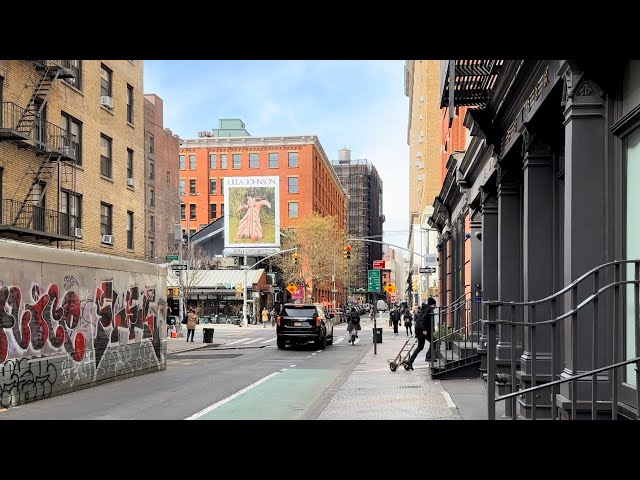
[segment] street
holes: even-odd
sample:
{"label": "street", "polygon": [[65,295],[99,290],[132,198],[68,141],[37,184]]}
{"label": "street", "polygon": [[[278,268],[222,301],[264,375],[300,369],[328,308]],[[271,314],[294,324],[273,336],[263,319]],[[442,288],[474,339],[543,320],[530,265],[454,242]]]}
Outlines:
{"label": "street", "polygon": [[168,351],[167,370],[113,382],[20,406],[10,408],[0,414],[0,419],[195,419],[203,420],[224,419],[300,419],[312,414],[317,415],[331,399],[331,385],[348,375],[370,348],[372,340],[372,323],[363,315],[361,332],[354,347],[347,342],[345,323],[335,325],[334,345],[321,351],[309,346],[278,350],[275,344],[275,328],[258,326],[206,325],[215,327],[214,344],[202,344],[202,329],[198,328],[194,342],[186,342],[184,338],[170,339],[171,347]]}

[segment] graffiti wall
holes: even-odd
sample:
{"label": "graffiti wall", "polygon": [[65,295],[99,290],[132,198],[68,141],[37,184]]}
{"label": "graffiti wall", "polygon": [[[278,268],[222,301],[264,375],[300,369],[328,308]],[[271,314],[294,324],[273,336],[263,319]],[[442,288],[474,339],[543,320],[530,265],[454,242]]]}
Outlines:
{"label": "graffiti wall", "polygon": [[166,369],[166,270],[154,264],[89,253],[66,251],[0,240],[0,406],[5,408],[76,390],[115,379]]}

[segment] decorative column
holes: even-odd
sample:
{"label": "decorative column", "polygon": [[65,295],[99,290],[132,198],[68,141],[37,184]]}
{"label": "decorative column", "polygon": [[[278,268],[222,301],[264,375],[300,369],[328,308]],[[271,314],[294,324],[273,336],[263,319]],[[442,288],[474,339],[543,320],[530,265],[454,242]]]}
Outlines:
{"label": "decorative column", "polygon": [[[524,178],[523,221],[523,285],[524,301],[532,301],[541,299],[553,293],[553,268],[554,242],[552,225],[554,220],[553,190],[554,184],[553,156],[549,143],[541,133],[526,129],[523,133],[523,166]],[[537,385],[551,381],[551,326],[536,328],[535,343],[535,381]],[[524,351],[521,358],[521,370],[518,374],[522,390],[533,386],[532,371],[532,347],[531,328],[526,328],[524,332]],[[536,418],[549,418],[551,410],[550,390],[546,389],[537,393],[536,404]],[[519,398],[519,414],[527,418],[531,417],[532,400],[530,394],[525,394],[525,398]],[[536,321],[548,320],[549,304],[543,304],[536,312]],[[542,117],[541,122],[547,120]]]}
{"label": "decorative column", "polygon": [[[496,194],[490,190],[481,189],[481,278],[482,300],[498,300],[498,202]],[[478,352],[481,356],[480,371],[484,373],[487,369],[486,355],[487,351],[487,347],[486,326],[482,331],[479,342],[479,347]]]}
{"label": "decorative column", "polygon": [[[498,299],[502,301],[520,301],[522,270],[521,248],[522,244],[521,233],[521,207],[519,173],[512,169],[507,171],[499,167],[497,188],[498,198]],[[512,338],[512,327],[500,325],[498,329],[499,340],[496,348],[497,370],[499,374],[505,374],[509,379],[507,383],[498,383],[498,390],[499,394],[511,393],[511,385],[516,379],[510,378],[512,354],[512,341],[514,345],[513,354],[517,360],[522,354],[522,328],[515,328],[515,338]],[[511,309],[503,306],[499,314],[501,319],[517,321],[523,321],[516,308],[516,318],[511,318]],[[510,418],[512,414],[512,402],[505,402],[505,415]]]}
{"label": "decorative column", "polygon": [[471,332],[470,340],[474,342],[478,341],[481,328],[480,324],[475,322],[479,322],[481,314],[482,282],[482,249],[481,234],[482,224],[481,217],[482,215],[480,210],[474,210],[470,209],[470,229],[471,239],[470,237],[471,251],[470,257],[471,263],[471,275],[470,282],[472,303],[471,304],[470,320],[471,324]]}
{"label": "decorative column", "polygon": [[[589,270],[607,261],[606,227],[607,223],[606,204],[607,123],[605,94],[597,83],[573,64],[567,62],[562,66],[564,77],[565,175],[564,262],[564,284],[568,284]],[[564,347],[565,359],[563,377],[591,370],[593,314],[593,306],[589,306],[579,312],[577,320],[577,332],[573,330],[571,320],[564,322],[565,343]],[[576,381],[576,398],[578,402],[577,417],[590,415],[591,403],[591,377]],[[611,326],[601,310],[598,326],[598,366],[607,365],[605,340],[612,337]],[[561,385],[557,403],[561,410],[561,415],[571,415],[572,388],[570,382]],[[608,400],[608,383],[606,373],[598,377],[598,399]],[[593,282],[589,282],[577,291],[578,303],[593,291]],[[571,309],[571,299],[567,297],[565,307]],[[599,407],[610,410],[610,406],[604,403]],[[577,342],[572,341],[577,334]]]}

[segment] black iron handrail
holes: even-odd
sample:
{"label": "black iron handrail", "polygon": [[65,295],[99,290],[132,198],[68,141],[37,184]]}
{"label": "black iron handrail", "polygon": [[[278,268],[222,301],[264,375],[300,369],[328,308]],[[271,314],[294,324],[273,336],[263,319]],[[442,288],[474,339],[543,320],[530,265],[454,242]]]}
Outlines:
{"label": "black iron handrail", "polygon": [[9,131],[22,141],[29,143],[34,148],[47,152],[53,152],[58,153],[72,160],[76,160],[78,143],[75,135],[64,129],[54,124],[43,119],[38,115],[32,112],[29,112],[24,108],[12,102],[2,102],[2,113],[0,116],[0,130],[4,130]]}
{"label": "black iron handrail", "polygon": [[[511,417],[514,421],[518,416],[516,410],[518,396],[531,393],[531,416],[534,420],[537,415],[537,391],[550,388],[551,419],[557,420],[556,387],[564,383],[571,382],[571,418],[575,420],[577,413],[577,380],[591,375],[591,419],[597,419],[598,393],[597,373],[609,371],[612,418],[617,418],[618,375],[617,368],[636,361],[636,401],[640,420],[640,360],[619,361],[624,353],[619,347],[619,324],[618,313],[623,307],[620,288],[629,285],[633,285],[634,296],[636,357],[640,357],[640,260],[615,260],[593,268],[556,293],[535,301],[483,301],[485,312],[482,324],[488,330],[487,341],[487,366],[488,418],[495,419],[495,402],[511,400]],[[597,367],[599,345],[598,324],[600,319],[599,302],[605,302],[613,289],[612,314],[606,319],[612,330],[613,343],[608,366]],[[578,313],[590,306],[594,309],[590,323],[592,332],[591,355],[591,371],[577,375],[578,355],[578,340],[578,327],[590,319],[578,321]],[[523,347],[525,329],[529,329],[529,345],[531,360],[530,377],[532,387],[520,390],[516,376],[516,364],[517,326],[522,328]],[[550,372],[545,374],[542,383],[538,385],[536,368],[537,344],[536,332],[550,326]],[[571,373],[567,378],[556,380],[561,370],[559,359],[560,331],[558,323],[571,319],[570,339],[572,368]],[[511,354],[509,374],[496,375],[497,366],[496,349],[498,324],[502,328],[509,328]],[[584,281],[593,275],[593,291],[578,303],[578,288],[584,289]],[[635,280],[621,280],[621,265],[635,264]],[[558,300],[569,292],[571,296],[569,310],[559,315],[556,314]],[[537,321],[536,312],[545,301],[550,303],[550,314],[548,319]],[[600,276],[608,267],[614,267],[613,281],[601,287]],[[510,386],[510,392],[496,397],[495,392],[497,380]],[[498,308],[508,309],[510,319],[498,319]],[[523,310],[522,321],[516,321],[518,307]]]}
{"label": "black iron handrail", "polygon": [[68,237],[73,237],[75,233],[72,229],[77,223],[77,216],[45,208],[29,203],[20,202],[10,199],[2,199],[0,215],[0,226],[16,228],[24,231],[37,232],[45,234]]}

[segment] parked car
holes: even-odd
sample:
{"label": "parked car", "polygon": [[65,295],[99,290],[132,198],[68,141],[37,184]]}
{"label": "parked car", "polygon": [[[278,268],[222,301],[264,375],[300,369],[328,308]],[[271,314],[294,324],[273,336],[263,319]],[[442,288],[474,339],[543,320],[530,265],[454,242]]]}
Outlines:
{"label": "parked car", "polygon": [[276,318],[277,347],[284,350],[287,344],[305,344],[309,342],[314,342],[318,349],[324,349],[328,345],[333,345],[333,324],[328,320],[335,316],[332,314],[328,314],[324,306],[320,304],[284,304],[280,314]]}

